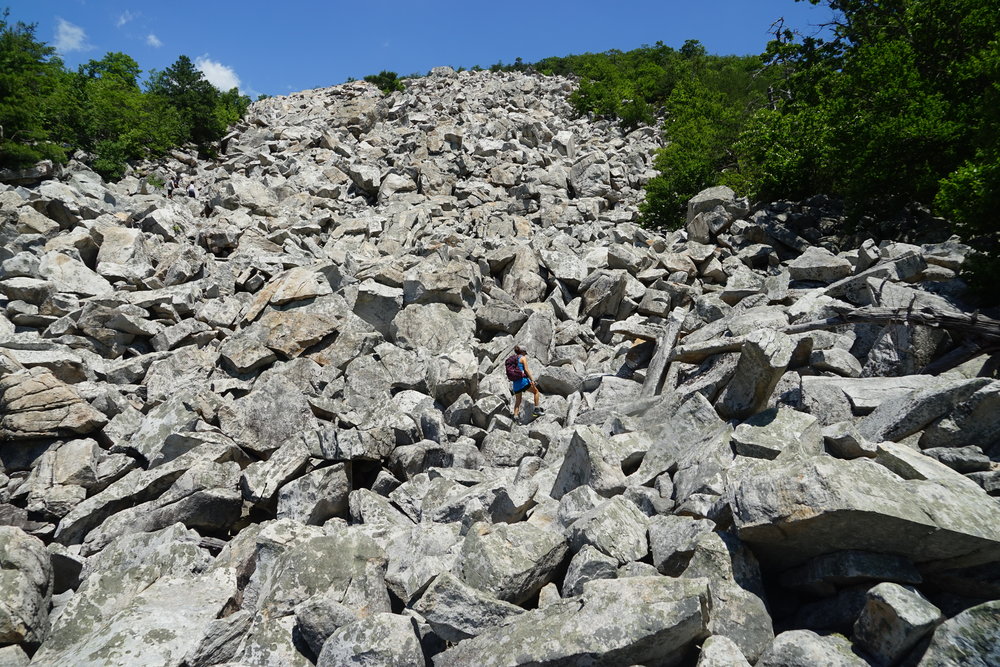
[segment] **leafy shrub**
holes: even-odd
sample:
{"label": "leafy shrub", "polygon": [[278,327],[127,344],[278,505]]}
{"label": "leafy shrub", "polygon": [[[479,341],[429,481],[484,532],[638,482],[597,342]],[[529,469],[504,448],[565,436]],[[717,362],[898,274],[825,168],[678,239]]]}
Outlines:
{"label": "leafy shrub", "polygon": [[406,90],[404,84],[398,77],[397,73],[392,71],[382,70],[379,74],[365,76],[364,80],[375,85],[381,90],[384,95],[388,95],[393,92]]}

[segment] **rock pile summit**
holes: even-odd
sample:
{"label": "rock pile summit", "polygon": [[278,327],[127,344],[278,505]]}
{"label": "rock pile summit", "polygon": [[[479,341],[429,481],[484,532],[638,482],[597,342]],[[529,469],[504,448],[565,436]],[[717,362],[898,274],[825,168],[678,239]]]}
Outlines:
{"label": "rock pile summit", "polygon": [[[340,666],[345,665],[985,665],[1000,662],[1000,385],[984,356],[951,364],[971,343],[970,334],[906,319],[835,320],[858,309],[963,315],[957,273],[970,250],[957,240],[926,245],[867,241],[855,249],[836,246],[837,203],[824,198],[753,206],[721,187],[692,198],[684,230],[659,234],[636,224],[659,132],[573,117],[566,78],[439,69],[386,97],[364,81],[259,101],[224,140],[214,161],[181,152],[115,184],[74,161],[44,180],[0,188],[0,665]],[[546,412],[513,418],[504,361],[516,344],[527,349]],[[178,174],[198,195],[169,197],[153,184]]]}

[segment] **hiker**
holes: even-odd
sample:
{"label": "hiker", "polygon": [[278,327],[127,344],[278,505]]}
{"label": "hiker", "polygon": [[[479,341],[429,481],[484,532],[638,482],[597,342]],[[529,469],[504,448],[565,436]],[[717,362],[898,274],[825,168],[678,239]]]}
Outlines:
{"label": "hiker", "polygon": [[544,409],[539,406],[540,394],[527,362],[527,352],[522,346],[514,346],[514,353],[505,362],[505,368],[507,376],[512,382],[512,392],[515,396],[515,401],[513,409],[513,415],[515,419],[519,418],[522,394],[527,388],[534,394],[534,403],[533,414],[538,415],[544,414]]}
{"label": "hiker", "polygon": [[187,191],[187,195],[191,198],[195,198],[197,195],[194,183],[193,182],[188,185]]}
{"label": "hiker", "polygon": [[174,190],[176,186],[176,184],[173,178],[168,178],[166,185],[166,189],[168,198],[171,198]]}

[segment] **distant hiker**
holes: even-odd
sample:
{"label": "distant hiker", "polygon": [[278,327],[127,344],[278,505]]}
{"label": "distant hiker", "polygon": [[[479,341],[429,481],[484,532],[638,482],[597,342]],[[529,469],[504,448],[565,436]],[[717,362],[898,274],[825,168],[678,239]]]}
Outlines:
{"label": "distant hiker", "polygon": [[515,419],[519,418],[522,394],[527,388],[534,394],[534,405],[533,414],[544,414],[544,410],[539,406],[540,395],[533,376],[528,366],[526,350],[520,346],[515,346],[513,354],[505,360],[505,369],[507,377],[512,383],[511,391],[515,396],[515,401],[513,409],[513,415]]}
{"label": "distant hiker", "polygon": [[168,198],[172,197],[173,191],[175,188],[175,181],[171,178],[167,180],[166,187],[167,194]]}
{"label": "distant hiker", "polygon": [[197,195],[194,183],[193,182],[188,185],[187,190],[187,195],[191,198],[195,198]]}

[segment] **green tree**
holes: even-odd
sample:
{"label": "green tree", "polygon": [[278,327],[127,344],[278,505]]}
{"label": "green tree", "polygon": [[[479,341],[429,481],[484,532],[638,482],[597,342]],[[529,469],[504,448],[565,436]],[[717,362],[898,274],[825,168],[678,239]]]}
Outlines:
{"label": "green tree", "polygon": [[[961,211],[972,203],[960,194],[965,186],[989,174],[998,136],[995,108],[1000,17],[992,0],[828,0],[837,17],[830,37],[798,40],[790,31],[781,31],[766,54],[771,65],[781,70],[782,88],[771,109],[760,112],[740,142],[756,195],[767,195],[785,187],[791,196],[809,187],[844,196],[854,211],[890,212],[910,201],[934,202],[957,218],[973,219]],[[777,140],[780,151],[762,151],[768,140]],[[799,131],[778,138],[779,131]]]}
{"label": "green tree", "polygon": [[119,178],[123,175],[128,161],[157,155],[187,138],[179,112],[157,96],[143,93],[139,85],[141,69],[132,58],[122,53],[108,53],[100,60],[92,60],[78,69],[74,88],[81,103],[75,119],[76,131],[75,144],[94,155],[92,167],[106,178]]}
{"label": "green tree", "polygon": [[181,55],[171,66],[161,72],[151,72],[147,87],[149,93],[163,97],[179,113],[185,141],[190,140],[203,149],[224,135],[226,127],[216,110],[220,95],[219,91],[205,79],[203,74],[186,55]]}
{"label": "green tree", "polygon": [[688,77],[680,81],[675,87],[665,106],[665,119],[663,132],[668,144],[658,152],[654,162],[659,174],[646,185],[647,197],[640,206],[643,221],[647,226],[675,228],[683,221],[688,199],[706,187],[725,183],[739,187],[739,183],[735,176],[736,159],[731,149],[733,140],[737,136],[745,113],[723,93],[712,89],[696,77]]}
{"label": "green tree", "polygon": [[89,61],[74,71],[67,71],[53,49],[35,38],[35,26],[9,22],[9,10],[0,14],[0,166],[23,166],[47,157],[64,160],[67,152],[81,148],[91,159],[92,167],[108,179],[122,176],[128,161],[158,155],[178,144],[194,140],[204,151],[225,133],[227,127],[244,115],[251,101],[236,89],[221,93],[209,83],[186,56],[181,56],[167,71],[151,73],[144,92],[139,82],[143,71],[135,60],[122,52],[107,53],[103,58]]}
{"label": "green tree", "polygon": [[54,111],[52,100],[64,82],[62,75],[62,63],[55,55],[54,49],[35,39],[35,24],[9,23],[9,10],[4,10],[0,17],[0,164],[7,166],[22,166],[46,158],[65,159],[64,149],[51,141],[49,129]]}

